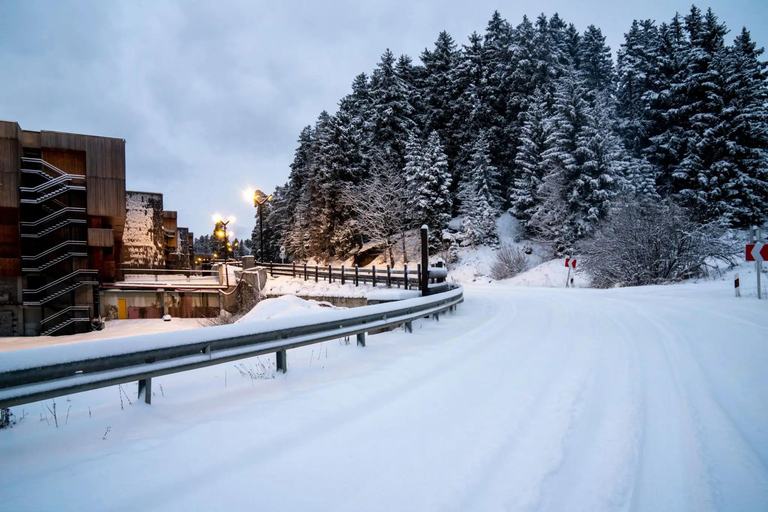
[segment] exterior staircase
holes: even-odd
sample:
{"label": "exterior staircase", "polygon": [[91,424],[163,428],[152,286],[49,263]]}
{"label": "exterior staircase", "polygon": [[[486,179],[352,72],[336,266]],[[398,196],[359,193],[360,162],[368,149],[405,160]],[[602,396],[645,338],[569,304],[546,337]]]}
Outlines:
{"label": "exterior staircase", "polygon": [[88,268],[88,255],[85,176],[67,173],[42,159],[39,151],[32,153],[28,150],[22,158],[22,182],[20,187],[22,255],[23,264],[22,273],[27,285],[23,290],[23,306],[39,309],[40,325],[39,332],[44,335],[71,333],[83,330],[82,325],[90,331],[90,318],[94,314],[89,295],[81,290],[85,287],[99,286],[98,272]]}

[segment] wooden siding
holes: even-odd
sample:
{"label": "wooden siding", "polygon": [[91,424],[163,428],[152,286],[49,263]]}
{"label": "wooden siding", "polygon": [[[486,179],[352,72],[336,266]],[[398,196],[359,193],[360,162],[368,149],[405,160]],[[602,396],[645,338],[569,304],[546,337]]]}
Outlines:
{"label": "wooden siding", "polygon": [[36,132],[32,131],[22,130],[21,132],[20,139],[21,145],[26,148],[30,148],[39,149],[41,146],[41,139],[40,132]]}
{"label": "wooden siding", "polygon": [[16,277],[21,275],[21,260],[18,258],[4,258],[0,257],[0,277]]}
{"label": "wooden siding", "polygon": [[112,229],[92,228],[88,228],[88,245],[95,247],[114,247],[114,235]]}
{"label": "wooden siding", "polygon": [[81,151],[85,151],[87,155],[87,176],[91,178],[125,179],[125,141],[121,139],[57,132],[41,131],[41,147],[48,148]]}
{"label": "wooden siding", "polygon": [[86,154],[81,151],[76,151],[46,148],[42,150],[42,158],[47,162],[65,172],[69,174],[82,175],[86,175]]}
{"label": "wooden siding", "polygon": [[[18,208],[19,204],[19,184],[20,166],[21,146],[17,138],[13,137],[0,137],[0,207],[7,207]],[[0,127],[9,124],[0,122]]]}
{"label": "wooden siding", "polygon": [[21,132],[20,126],[16,122],[10,121],[0,121],[0,138],[12,138],[17,140],[20,138]]}

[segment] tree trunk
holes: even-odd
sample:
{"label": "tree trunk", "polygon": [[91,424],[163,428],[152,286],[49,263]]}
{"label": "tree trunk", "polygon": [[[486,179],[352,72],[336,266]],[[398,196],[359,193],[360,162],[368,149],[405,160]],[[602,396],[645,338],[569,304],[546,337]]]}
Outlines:
{"label": "tree trunk", "polygon": [[395,260],[394,256],[393,249],[394,244],[388,236],[387,239],[387,244],[390,263],[390,267],[394,268],[394,264]]}
{"label": "tree trunk", "polygon": [[401,237],[403,253],[403,259],[404,263],[408,263],[409,261],[406,248],[405,231],[401,231]]}

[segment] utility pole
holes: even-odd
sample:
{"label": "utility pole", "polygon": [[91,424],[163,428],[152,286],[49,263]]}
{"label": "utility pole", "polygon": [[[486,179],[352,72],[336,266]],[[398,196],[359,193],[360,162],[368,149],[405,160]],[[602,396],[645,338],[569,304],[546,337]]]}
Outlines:
{"label": "utility pole", "polygon": [[429,294],[429,253],[428,238],[429,238],[427,225],[422,225],[421,230],[421,271],[422,275],[420,275],[422,296],[425,297]]}
{"label": "utility pole", "polygon": [[260,233],[260,258],[261,262],[265,261],[263,228],[264,224],[263,213],[264,205],[273,198],[272,194],[265,196],[260,190],[255,190],[253,197],[254,205],[257,209],[259,217]]}
{"label": "utility pole", "polygon": [[[762,298],[761,281],[762,261],[756,260],[757,285],[757,295],[759,300]],[[761,229],[758,227],[754,227],[754,243],[761,243]]]}

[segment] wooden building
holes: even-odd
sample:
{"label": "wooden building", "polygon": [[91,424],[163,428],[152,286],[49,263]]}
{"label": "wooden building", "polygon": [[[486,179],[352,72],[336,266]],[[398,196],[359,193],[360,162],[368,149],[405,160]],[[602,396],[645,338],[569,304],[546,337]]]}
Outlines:
{"label": "wooden building", "polygon": [[17,123],[0,121],[0,336],[68,333],[90,329],[90,321],[98,312],[98,284],[115,280],[118,276],[126,214],[125,193],[125,143],[123,139],[47,131],[38,132],[22,130]]}
{"label": "wooden building", "polygon": [[100,313],[100,287],[123,279],[123,268],[160,269],[189,269],[194,261],[193,236],[188,229],[177,226],[177,212],[163,210],[163,197],[161,193],[125,191],[125,141],[121,139],[47,131],[37,132],[22,130],[17,123],[0,121],[0,336],[52,334],[67,334],[90,330],[90,321]]}

